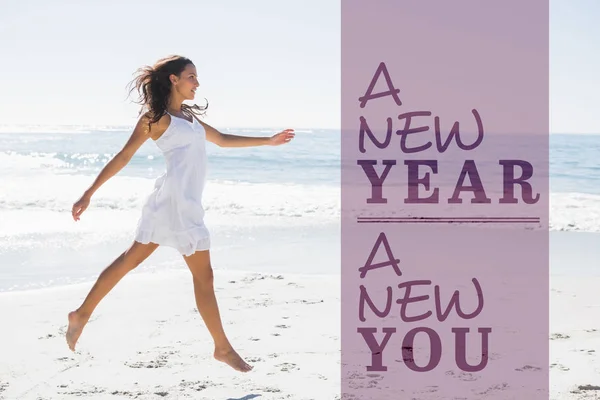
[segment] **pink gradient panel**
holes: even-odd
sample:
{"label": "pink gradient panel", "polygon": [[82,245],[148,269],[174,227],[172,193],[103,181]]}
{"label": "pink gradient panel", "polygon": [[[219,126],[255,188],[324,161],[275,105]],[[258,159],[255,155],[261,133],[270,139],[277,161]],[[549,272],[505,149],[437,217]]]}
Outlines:
{"label": "pink gradient panel", "polygon": [[342,199],[342,399],[549,399],[548,315],[549,311],[548,241],[549,199],[548,165],[549,129],[548,1],[488,1],[416,2],[343,0],[342,5]]}

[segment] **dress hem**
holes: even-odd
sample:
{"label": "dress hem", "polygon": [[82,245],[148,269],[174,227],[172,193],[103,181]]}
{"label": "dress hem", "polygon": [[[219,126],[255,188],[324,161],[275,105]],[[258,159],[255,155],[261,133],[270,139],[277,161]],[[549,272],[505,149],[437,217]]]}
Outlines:
{"label": "dress hem", "polygon": [[134,240],[142,244],[154,243],[160,246],[164,246],[174,248],[181,254],[185,256],[190,256],[197,251],[204,251],[210,249],[210,237],[205,227],[197,230],[197,228],[169,235],[160,234],[157,232],[149,230],[139,230],[136,232]]}

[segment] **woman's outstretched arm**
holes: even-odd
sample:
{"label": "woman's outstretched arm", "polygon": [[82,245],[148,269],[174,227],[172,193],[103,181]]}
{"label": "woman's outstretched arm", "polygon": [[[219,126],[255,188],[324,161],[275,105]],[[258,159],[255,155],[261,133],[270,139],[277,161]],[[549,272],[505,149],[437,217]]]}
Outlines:
{"label": "woman's outstretched arm", "polygon": [[160,135],[160,132],[153,132],[160,129],[161,123],[152,126],[152,135],[148,127],[148,119],[143,115],[138,121],[136,127],[128,140],[124,146],[105,166],[91,185],[84,193],[79,200],[74,203],[72,210],[73,220],[78,221],[81,215],[87,208],[94,193],[105,183],[127,165],[136,152],[146,140],[152,136]]}
{"label": "woman's outstretched arm", "polygon": [[204,122],[199,121],[203,126],[205,128],[207,140],[221,147],[249,147],[270,145],[271,146],[278,146],[289,142],[294,138],[295,134],[293,129],[287,129],[269,137],[262,137],[242,136],[222,133]]}

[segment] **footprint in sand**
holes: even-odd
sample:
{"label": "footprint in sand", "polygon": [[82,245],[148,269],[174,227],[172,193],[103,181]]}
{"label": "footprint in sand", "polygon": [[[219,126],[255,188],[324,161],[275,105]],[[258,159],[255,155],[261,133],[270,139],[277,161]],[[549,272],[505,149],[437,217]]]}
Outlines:
{"label": "footprint in sand", "polygon": [[[577,385],[577,389],[576,390],[572,390],[571,393],[578,393],[591,391],[595,391],[600,390],[600,386],[596,385],[591,385],[587,384],[589,385]],[[593,397],[596,398],[598,397]]]}
{"label": "footprint in sand", "polygon": [[593,385],[587,384],[585,385],[578,385],[578,390],[585,391],[596,391],[600,390],[600,386],[596,385]]}
{"label": "footprint in sand", "polygon": [[263,300],[255,301],[253,304],[254,307],[264,307],[273,305],[274,303],[272,299],[265,299]]}
{"label": "footprint in sand", "polygon": [[[177,352],[172,352],[159,354],[157,358],[153,360],[142,361],[132,362],[126,362],[125,365],[131,368],[161,368],[167,366],[169,356]],[[142,353],[137,353],[140,354]]]}
{"label": "footprint in sand", "polygon": [[292,363],[284,363],[280,364],[274,366],[277,368],[281,368],[279,369],[283,372],[289,372],[295,370],[299,370],[299,368],[296,364]]}
{"label": "footprint in sand", "polygon": [[595,351],[596,350],[590,349],[580,349],[579,352],[585,352],[589,354],[590,355],[594,355]]}
{"label": "footprint in sand", "polygon": [[475,381],[480,378],[479,377],[471,373],[464,372],[462,371],[458,373],[456,373],[450,370],[445,372],[446,375],[455,377],[460,380],[463,381]]}
{"label": "footprint in sand", "polygon": [[480,378],[478,376],[471,373],[461,372],[458,377],[459,380],[464,381],[475,381]]}
{"label": "footprint in sand", "polygon": [[45,336],[39,337],[38,340],[42,340],[54,338],[56,336],[52,334],[48,334]]}
{"label": "footprint in sand", "polygon": [[551,335],[550,340],[565,339],[569,339],[570,337],[569,335],[558,333],[556,333]]}
{"label": "footprint in sand", "polygon": [[522,372],[527,371],[540,371],[541,369],[541,368],[528,365],[526,365],[520,368],[517,368],[514,370]]}
{"label": "footprint in sand", "polygon": [[383,378],[381,375],[377,374],[366,374],[366,377],[370,378],[370,381],[368,382],[366,387],[369,388],[373,388],[377,387],[379,383]]}
{"label": "footprint in sand", "polygon": [[93,386],[88,389],[85,389],[69,391],[59,392],[59,394],[71,395],[79,397],[86,397],[84,398],[90,397],[93,395],[102,394],[106,392],[106,389],[101,388]]}
{"label": "footprint in sand", "polygon": [[258,390],[260,390],[264,392],[271,393],[277,393],[281,392],[281,390],[277,388],[270,387],[266,387],[264,388],[258,388]]}
{"label": "footprint in sand", "polygon": [[145,394],[141,392],[137,392],[121,391],[113,391],[109,393],[114,396],[126,396],[128,397],[137,398],[144,395]]}
{"label": "footprint in sand", "polygon": [[554,368],[558,369],[562,371],[568,371],[571,369],[561,364],[555,363],[554,363],[550,365],[550,368]]}
{"label": "footprint in sand", "polygon": [[252,275],[245,277],[241,279],[242,282],[249,283],[253,282],[257,280],[263,280],[267,278],[267,276],[259,274],[252,274]]}
{"label": "footprint in sand", "polygon": [[192,390],[198,392],[204,390],[209,387],[223,386],[221,385],[223,384],[213,382],[211,381],[189,381],[182,380],[179,385],[181,389],[179,390],[183,391],[188,390]]}
{"label": "footprint in sand", "polygon": [[141,361],[132,363],[126,362],[125,365],[131,368],[161,368],[165,366],[166,366],[167,362],[165,359],[158,359],[160,360]]}
{"label": "footprint in sand", "polygon": [[315,304],[324,303],[324,300],[304,300],[302,299],[300,300],[287,301],[285,302],[286,304],[293,303],[299,303],[312,305]]}
{"label": "footprint in sand", "polygon": [[485,395],[486,395],[492,392],[503,391],[501,390],[505,390],[510,386],[506,383],[500,383],[502,384],[497,384],[489,387],[489,388],[484,391],[483,391],[478,394]]}

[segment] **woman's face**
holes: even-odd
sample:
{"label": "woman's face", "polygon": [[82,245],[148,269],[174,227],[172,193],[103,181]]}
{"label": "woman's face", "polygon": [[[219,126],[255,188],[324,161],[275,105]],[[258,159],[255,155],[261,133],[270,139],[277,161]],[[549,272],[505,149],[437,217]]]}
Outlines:
{"label": "woman's face", "polygon": [[188,64],[181,74],[179,78],[174,75],[171,76],[173,84],[173,90],[177,91],[184,99],[188,100],[192,100],[195,98],[195,94],[196,90],[199,86],[196,69],[193,64]]}

